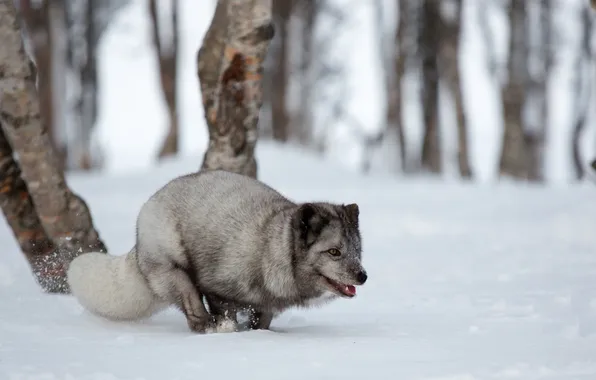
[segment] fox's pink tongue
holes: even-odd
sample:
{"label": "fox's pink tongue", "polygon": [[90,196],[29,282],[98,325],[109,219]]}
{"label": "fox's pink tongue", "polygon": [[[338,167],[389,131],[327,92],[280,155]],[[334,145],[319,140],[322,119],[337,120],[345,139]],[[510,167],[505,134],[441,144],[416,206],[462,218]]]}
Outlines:
{"label": "fox's pink tongue", "polygon": [[346,293],[351,294],[349,295],[354,295],[356,294],[356,290],[355,286],[351,285],[346,285]]}

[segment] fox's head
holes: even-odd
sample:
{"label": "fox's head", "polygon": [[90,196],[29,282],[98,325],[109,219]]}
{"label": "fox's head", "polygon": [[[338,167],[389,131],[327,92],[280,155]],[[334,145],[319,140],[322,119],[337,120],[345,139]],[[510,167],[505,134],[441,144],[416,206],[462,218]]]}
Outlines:
{"label": "fox's head", "polygon": [[349,298],[355,297],[356,292],[355,285],[363,285],[367,279],[367,274],[361,263],[361,237],[359,229],[359,209],[357,204],[341,205],[319,202],[321,203],[305,203],[299,206],[295,212],[292,219],[296,245],[296,274],[302,282],[312,288],[313,284],[319,292],[330,291],[339,296]]}

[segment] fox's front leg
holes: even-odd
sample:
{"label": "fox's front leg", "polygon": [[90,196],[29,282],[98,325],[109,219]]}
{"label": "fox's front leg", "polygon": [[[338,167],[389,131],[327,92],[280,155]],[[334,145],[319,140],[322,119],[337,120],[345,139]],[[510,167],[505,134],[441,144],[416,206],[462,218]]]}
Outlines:
{"label": "fox's front leg", "polygon": [[215,320],[216,330],[218,332],[233,332],[238,331],[237,313],[237,309],[235,304],[218,297],[210,295],[206,297],[210,311]]}
{"label": "fox's front leg", "polygon": [[251,310],[249,313],[249,327],[254,330],[258,329],[262,329],[264,330],[269,329],[271,323],[274,315],[272,312],[266,312]]}

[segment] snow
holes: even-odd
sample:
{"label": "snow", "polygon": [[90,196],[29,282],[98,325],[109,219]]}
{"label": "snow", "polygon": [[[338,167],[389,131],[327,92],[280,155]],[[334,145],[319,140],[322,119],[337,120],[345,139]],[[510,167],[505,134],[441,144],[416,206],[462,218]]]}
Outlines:
{"label": "snow", "polygon": [[[171,309],[144,323],[113,323],[87,314],[72,297],[40,294],[8,229],[3,225],[0,232],[4,253],[0,258],[0,379],[141,379],[250,378],[275,379],[378,378],[385,375],[406,379],[593,379],[596,374],[596,289],[593,285],[596,269],[593,189],[584,186],[549,188],[504,184],[495,187],[415,180],[405,182],[382,176],[359,177],[338,165],[312,157],[300,150],[263,143],[258,148],[261,178],[296,200],[322,199],[340,202],[357,202],[360,206],[364,250],[363,259],[370,278],[354,299],[336,301],[316,309],[288,311],[273,322],[272,331],[196,335],[188,331],[183,315]],[[195,170],[202,157],[198,156],[174,160],[134,174],[69,176],[69,183],[90,205],[96,225],[113,254],[124,254],[134,242],[134,218],[144,200],[170,178]]]}
{"label": "snow", "polygon": [[[183,315],[171,309],[143,323],[114,323],[89,315],[72,297],[41,294],[4,220],[0,225],[0,380],[146,380],[214,378],[307,379],[337,379],[478,380],[517,379],[578,380],[596,378],[596,254],[596,206],[593,187],[586,184],[571,186],[536,186],[507,183],[496,185],[483,183],[492,178],[499,137],[498,107],[492,93],[477,88],[495,85],[487,78],[483,61],[473,57],[482,41],[479,27],[468,20],[463,53],[468,100],[475,127],[471,130],[474,163],[481,177],[480,183],[464,184],[437,178],[405,179],[377,171],[368,176],[359,175],[336,156],[324,159],[299,148],[260,141],[257,146],[260,178],[296,201],[319,200],[360,204],[364,259],[369,279],[354,299],[337,301],[311,310],[290,310],[274,320],[271,331],[197,335],[189,332]],[[156,163],[155,157],[167,124],[150,39],[149,20],[145,1],[132,0],[114,19],[101,44],[101,100],[97,136],[107,156],[105,172],[68,175],[68,184],[89,203],[94,222],[112,254],[124,254],[134,243],[135,218],[143,202],[169,179],[198,169],[206,143],[206,132],[194,66],[194,56],[212,15],[214,1],[181,1],[181,115],[183,150],[179,157]],[[362,92],[362,104],[351,100],[353,114],[377,126],[378,98]],[[357,45],[367,43],[362,35],[353,45],[351,55],[361,54]],[[477,11],[469,4],[465,11],[474,17]],[[367,83],[369,91],[378,91],[378,84]],[[370,10],[358,17],[375,17]],[[355,88],[364,79],[353,77]],[[562,123],[562,110],[555,119]]]}

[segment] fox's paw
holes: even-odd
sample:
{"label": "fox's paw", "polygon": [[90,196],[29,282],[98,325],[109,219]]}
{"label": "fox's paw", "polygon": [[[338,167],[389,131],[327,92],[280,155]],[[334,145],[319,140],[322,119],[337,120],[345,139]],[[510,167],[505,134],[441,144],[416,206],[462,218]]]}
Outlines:
{"label": "fox's paw", "polygon": [[196,333],[205,334],[203,333],[208,333],[215,329],[216,327],[215,321],[211,318],[200,318],[193,316],[193,318],[187,318],[188,325],[190,330]]}
{"label": "fox's paw", "polygon": [[221,318],[216,320],[215,332],[220,333],[226,333],[237,332],[238,330],[238,323],[235,321],[231,319],[227,318]]}

